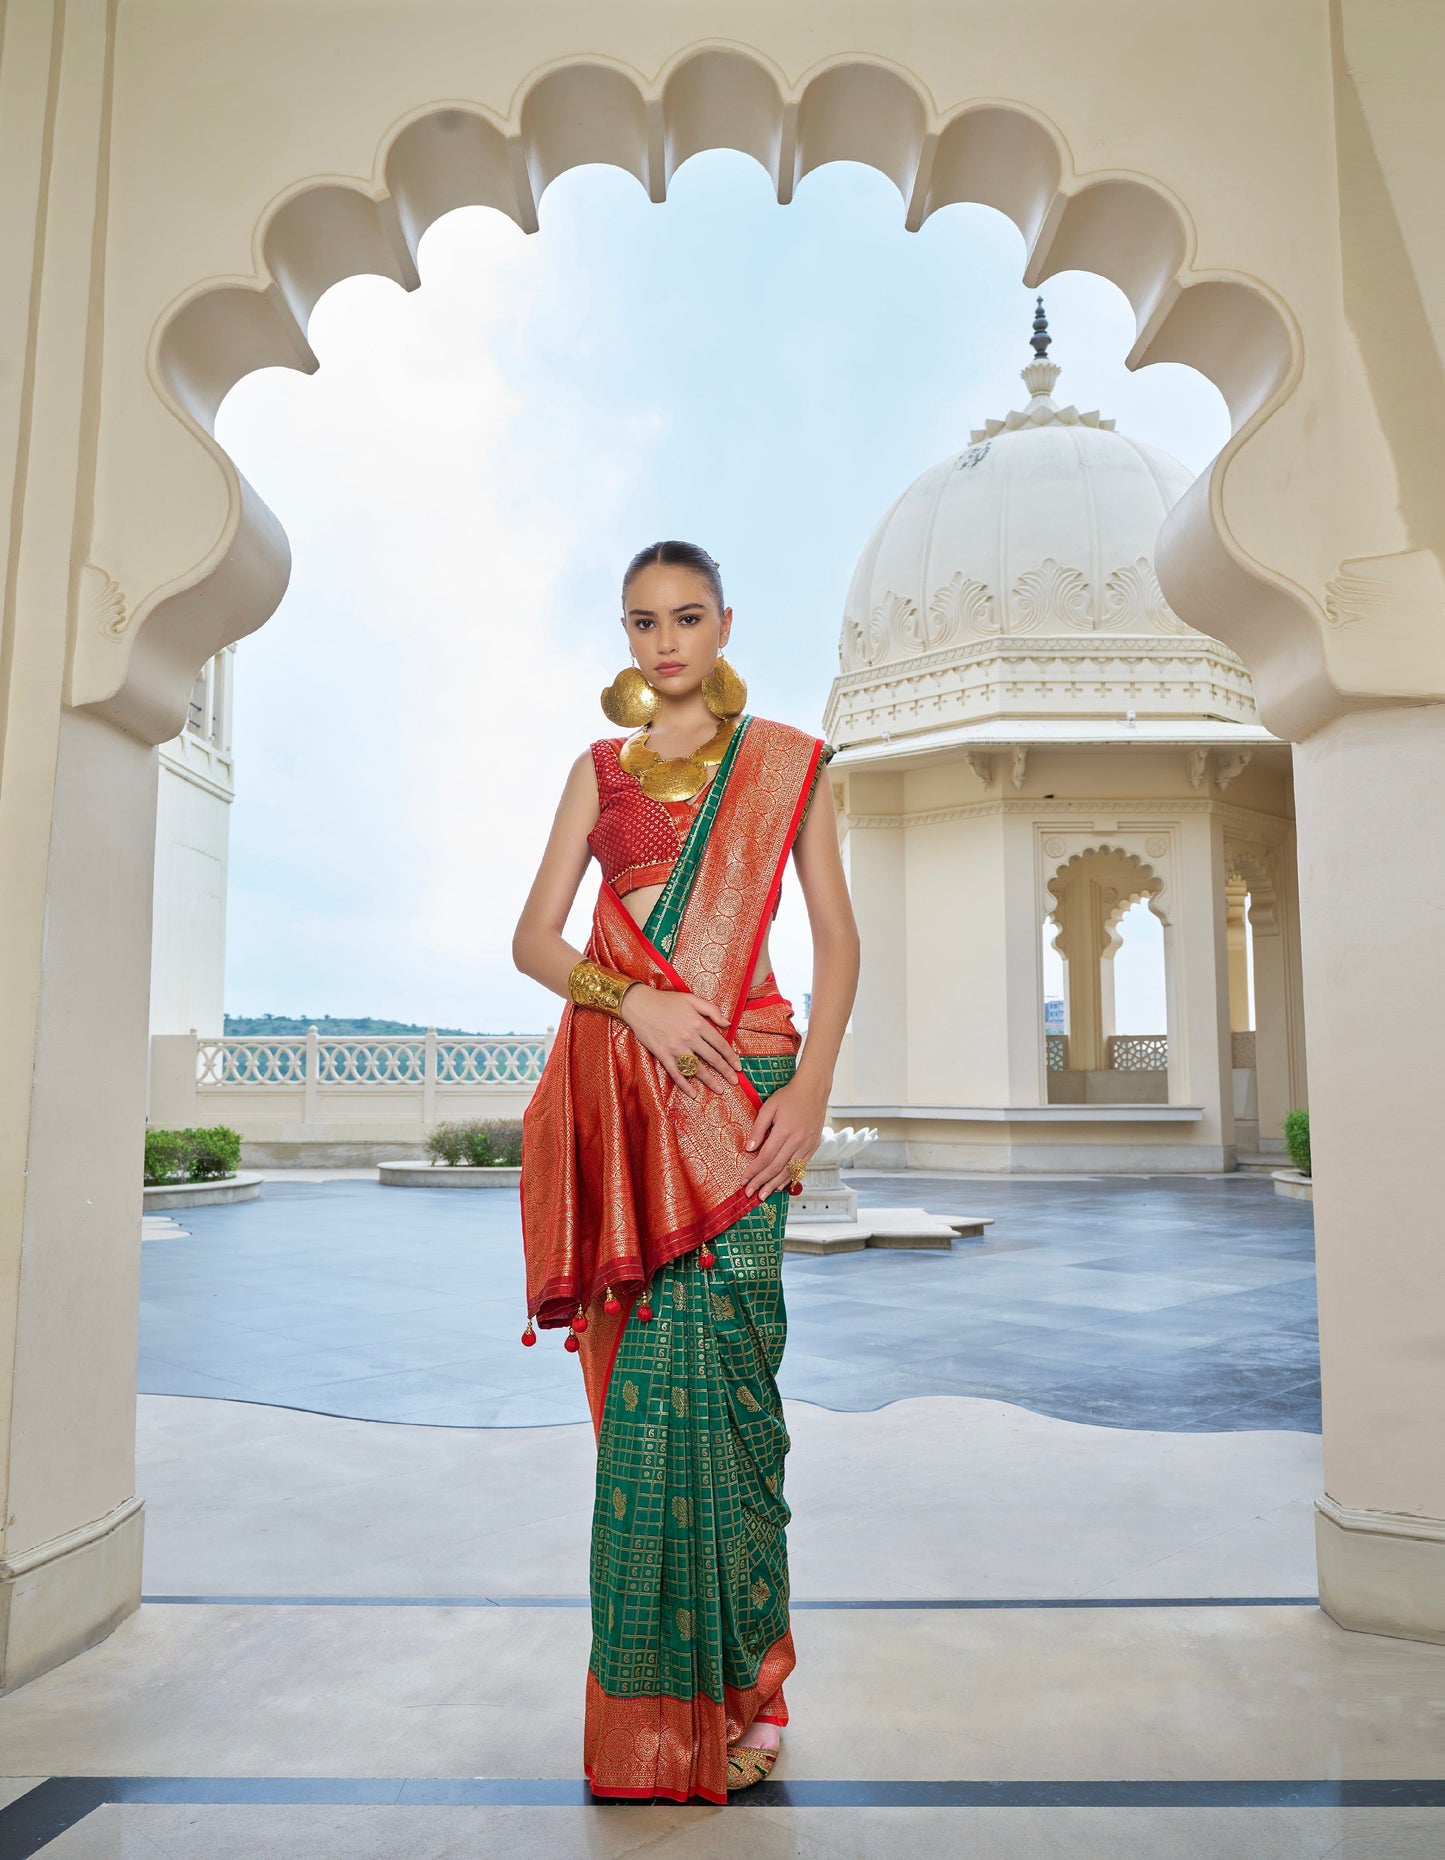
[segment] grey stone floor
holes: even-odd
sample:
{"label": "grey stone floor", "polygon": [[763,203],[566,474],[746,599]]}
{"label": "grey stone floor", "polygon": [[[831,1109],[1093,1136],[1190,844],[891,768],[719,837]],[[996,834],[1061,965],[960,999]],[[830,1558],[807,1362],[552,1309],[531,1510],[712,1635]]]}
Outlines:
{"label": "grey stone floor", "polygon": [[[959,1241],[950,1253],[874,1249],[830,1259],[788,1256],[784,1268],[790,1332],[781,1378],[784,1395],[841,1410],[868,1410],[899,1399],[944,1394],[997,1397],[1057,1418],[1119,1427],[1213,1432],[1267,1428],[1320,1429],[1311,1209],[1275,1195],[1268,1179],[1248,1176],[1047,1178],[856,1174],[863,1201],[993,1216],[984,1241]],[[140,1387],[146,1393],[222,1397],[358,1418],[462,1427],[554,1425],[586,1418],[578,1370],[553,1332],[527,1353],[518,1344],[525,1308],[516,1193],[390,1189],[367,1180],[267,1181],[259,1201],[183,1211],[188,1237],[156,1238],[144,1246]]]}
{"label": "grey stone floor", "polygon": [[790,1402],[789,1532],[798,1669],[788,1686],[792,1717],[774,1778],[728,1807],[590,1807],[578,1776],[593,1446],[590,1426],[469,1429],[381,1424],[217,1399],[142,1396],[137,1485],[147,1495],[146,1600],[105,1642],[0,1700],[0,1860],[459,1860],[639,1856],[937,1860],[1435,1860],[1445,1849],[1445,1648],[1344,1632],[1313,1603],[1312,1502],[1321,1480],[1320,1437],[1303,1431],[1140,1431],[1057,1420],[997,1399],[942,1395],[849,1412]]}

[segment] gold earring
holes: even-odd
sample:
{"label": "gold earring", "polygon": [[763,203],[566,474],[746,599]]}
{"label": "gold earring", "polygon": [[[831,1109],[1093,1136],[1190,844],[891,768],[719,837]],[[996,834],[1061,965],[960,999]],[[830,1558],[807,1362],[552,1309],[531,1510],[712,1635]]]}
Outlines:
{"label": "gold earring", "polygon": [[742,711],[746,702],[747,688],[745,681],[720,652],[717,656],[713,669],[701,680],[700,691],[707,706],[714,715],[724,719],[734,717]]}
{"label": "gold earring", "polygon": [[654,720],[658,709],[658,693],[635,665],[629,665],[617,674],[610,685],[603,689],[600,700],[605,716],[613,723],[626,729],[635,729]]}

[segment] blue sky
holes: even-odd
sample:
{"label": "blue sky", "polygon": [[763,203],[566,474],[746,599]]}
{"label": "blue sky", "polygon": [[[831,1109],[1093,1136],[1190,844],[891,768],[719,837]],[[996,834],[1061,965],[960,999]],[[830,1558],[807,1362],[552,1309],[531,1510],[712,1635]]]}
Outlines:
{"label": "blue sky", "polygon": [[[546,191],[535,236],[484,208],[450,214],[423,238],[418,292],[359,277],[328,292],[311,319],[316,375],[266,369],[237,384],[222,410],[217,435],[282,520],[293,546],[292,582],[280,610],[238,649],[226,1005],[231,1013],[375,1014],[488,1031],[533,1031],[556,1019],[557,999],[513,971],[507,946],[570,761],[608,727],[595,701],[625,653],[617,618],[620,569],[642,544],[670,534],[701,542],[719,559],[736,622],[728,654],[749,681],[749,708],[816,729],[837,664],[837,631],[855,558],[879,514],[923,468],[967,441],[969,428],[1022,404],[1033,294],[1021,285],[1022,238],[991,209],[951,206],[909,235],[894,186],[871,168],[836,163],[807,177],[790,207],[778,207],[762,169],[745,156],[716,150],[686,163],[660,207],[621,171],[592,166],[565,174]],[[1044,286],[1063,400],[1094,408],[1200,471],[1229,433],[1223,402],[1207,380],[1175,364],[1127,372],[1134,318],[1121,292],[1091,274],[1065,273]],[[1119,1030],[1157,1030],[1155,957],[1144,953],[1119,974]],[[797,995],[809,985],[805,924],[797,897],[786,898],[772,944],[783,987]],[[581,942],[595,884],[587,878],[573,920]]]}

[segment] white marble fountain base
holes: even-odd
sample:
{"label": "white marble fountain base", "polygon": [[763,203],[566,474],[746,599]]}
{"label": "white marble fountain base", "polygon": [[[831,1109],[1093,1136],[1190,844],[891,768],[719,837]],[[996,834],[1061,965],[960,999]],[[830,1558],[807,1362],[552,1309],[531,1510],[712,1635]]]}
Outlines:
{"label": "white marble fountain base", "polygon": [[859,1208],[855,1220],[789,1219],[784,1232],[784,1252],[817,1255],[850,1252],[870,1246],[933,1249],[951,1248],[955,1235],[980,1238],[993,1217],[973,1216],[943,1217],[919,1208]]}

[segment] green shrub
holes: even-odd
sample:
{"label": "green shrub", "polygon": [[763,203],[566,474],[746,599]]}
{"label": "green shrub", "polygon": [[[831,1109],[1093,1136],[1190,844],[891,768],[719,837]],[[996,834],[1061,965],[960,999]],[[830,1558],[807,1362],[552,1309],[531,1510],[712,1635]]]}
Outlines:
{"label": "green shrub", "polygon": [[1284,1120],[1283,1131],[1286,1145],[1291,1161],[1299,1172],[1307,1176],[1311,1174],[1309,1111],[1300,1109],[1289,1112]]}
{"label": "green shrub", "polygon": [[191,1144],[189,1179],[193,1181],[214,1180],[234,1175],[239,1169],[241,1154],[241,1137],[235,1130],[225,1126],[187,1129],[182,1134]]}
{"label": "green shrub", "polygon": [[440,1123],[433,1128],[426,1139],[428,1152],[434,1162],[451,1165],[460,1164],[464,1159],[464,1148],[460,1125],[448,1123]]}
{"label": "green shrub", "polygon": [[144,1184],[148,1186],[179,1182],[203,1182],[234,1176],[240,1165],[241,1136],[226,1125],[182,1130],[146,1128],[144,1144]]}
{"label": "green shrub", "polygon": [[146,1128],[144,1144],[144,1182],[146,1186],[154,1186],[166,1182],[186,1179],[187,1157],[187,1145],[182,1131]]}
{"label": "green shrub", "polygon": [[433,1161],[444,1165],[483,1167],[496,1166],[517,1167],[521,1160],[521,1122],[516,1120],[470,1120],[437,1124],[427,1136],[427,1150]]}

